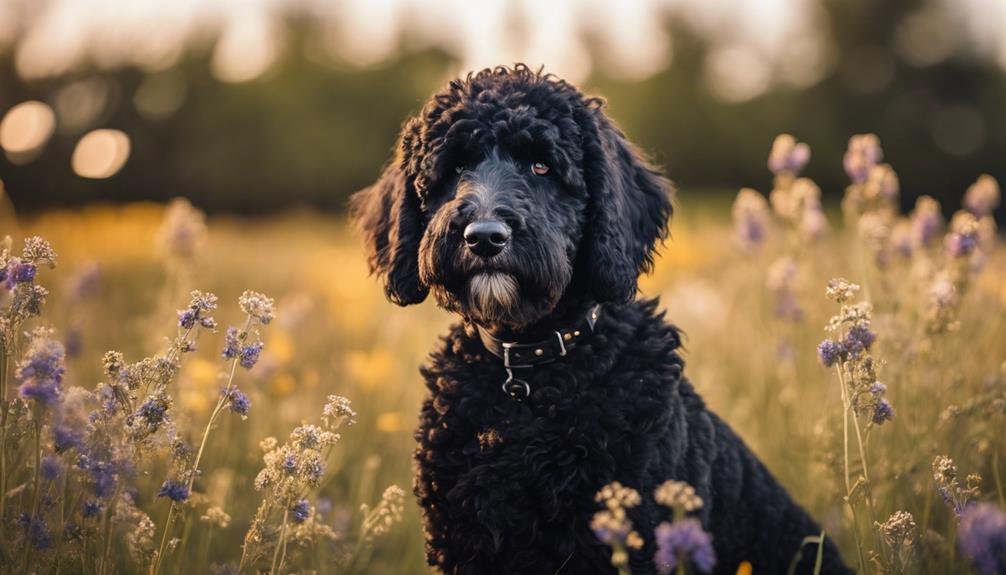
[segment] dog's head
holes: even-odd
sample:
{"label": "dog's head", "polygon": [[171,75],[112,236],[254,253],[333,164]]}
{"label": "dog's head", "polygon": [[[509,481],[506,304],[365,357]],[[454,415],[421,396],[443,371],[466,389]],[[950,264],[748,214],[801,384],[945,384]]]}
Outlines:
{"label": "dog's head", "polygon": [[394,159],[377,183],[353,196],[350,210],[364,233],[370,269],[384,280],[387,297],[401,306],[423,301],[431,290],[439,305],[482,325],[520,329],[549,314],[564,296],[597,302],[630,300],[635,294],[638,275],[650,268],[656,241],[665,237],[671,210],[670,183],[651,165],[604,113],[601,99],[584,97],[575,87],[557,78],[520,66],[489,69],[456,81],[430,99],[419,115],[405,122]]}

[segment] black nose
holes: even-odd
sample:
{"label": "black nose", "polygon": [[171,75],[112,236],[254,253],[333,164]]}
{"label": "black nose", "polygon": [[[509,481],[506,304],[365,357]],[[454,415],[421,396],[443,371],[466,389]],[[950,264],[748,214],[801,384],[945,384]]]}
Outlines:
{"label": "black nose", "polygon": [[487,258],[499,254],[510,240],[511,232],[508,226],[503,222],[492,220],[484,220],[469,224],[464,230],[464,239],[469,249],[478,256]]}

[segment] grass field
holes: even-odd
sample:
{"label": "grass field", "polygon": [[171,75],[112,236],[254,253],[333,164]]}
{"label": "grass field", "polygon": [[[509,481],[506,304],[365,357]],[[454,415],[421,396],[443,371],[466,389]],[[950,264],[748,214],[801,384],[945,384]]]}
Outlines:
{"label": "grass field", "polygon": [[[971,564],[956,545],[958,518],[942,499],[932,463],[939,454],[951,457],[960,473],[956,492],[944,472],[944,493],[1004,507],[1006,383],[1006,257],[984,235],[979,250],[957,258],[946,256],[942,236],[903,255],[892,225],[887,236],[857,233],[873,208],[863,206],[847,226],[839,209],[826,211],[832,230],[818,234],[776,215],[739,209],[737,218],[767,218],[765,240],[738,245],[729,198],[687,189],[681,191],[672,233],[653,274],[641,282],[644,296],[659,296],[669,319],[686,332],[686,372],[710,406],[731,424],[840,545],[851,564],[858,564],[857,538],[868,571],[947,573]],[[282,571],[327,571],[340,557],[347,564],[338,572],[413,573],[424,571],[422,534],[416,507],[407,495],[401,521],[369,542],[361,539],[362,503],[374,508],[389,484],[411,491],[412,430],[423,392],[416,370],[451,318],[428,303],[402,310],[385,301],[376,281],[368,277],[358,239],[341,218],[304,211],[263,218],[211,217],[203,238],[195,215],[178,212],[164,237],[164,206],[137,204],[52,211],[15,220],[7,212],[0,233],[14,236],[16,253],[24,236],[42,235],[59,254],[55,270],[40,268],[35,281],[50,290],[40,321],[52,326],[67,349],[64,391],[72,385],[92,389],[103,380],[102,357],[107,350],[120,350],[128,363],[165,351],[178,332],[177,310],[185,307],[194,288],[218,295],[217,334],[203,329],[194,352],[181,354],[181,371],[170,381],[170,428],[191,445],[198,445],[232,364],[220,359],[226,326],[244,321],[237,299],[248,288],[276,298],[276,320],[258,328],[265,348],[253,370],[238,369],[233,381],[251,399],[246,421],[234,413],[221,413],[208,439],[190,497],[179,505],[158,571],[165,573],[201,572],[210,564],[233,568],[241,558],[243,541],[264,494],[252,487],[263,464],[260,442],[271,435],[282,443],[296,425],[319,422],[328,394],[346,396],[357,413],[355,426],[343,426],[321,483],[301,490],[315,510],[310,521],[280,532],[275,512],[261,544],[266,550],[254,568],[271,569],[278,536],[285,540]],[[175,470],[168,439],[150,439],[136,454],[135,469],[118,480],[134,487],[135,515],[102,511],[91,520],[78,515],[90,479],[67,458],[62,477],[34,489],[32,422],[38,409],[10,417],[25,429],[8,437],[8,488],[3,560],[17,567],[34,532],[16,519],[40,488],[51,538],[29,554],[44,573],[59,567],[65,572],[142,572],[155,564],[171,502],[156,493]],[[839,306],[824,296],[828,279],[840,276],[863,286],[853,300],[870,299],[876,343],[869,347],[895,417],[876,425],[863,418],[862,455],[853,436],[850,456],[843,452],[843,413],[862,412],[861,406],[845,408],[836,370],[822,367],[816,350]],[[913,515],[914,529],[888,537],[874,526],[901,509]],[[952,270],[954,305],[934,305],[933,286]],[[56,524],[57,511],[64,521],[73,516],[84,536],[64,541]],[[153,522],[152,540],[135,542],[127,536],[145,523],[143,513]],[[43,415],[42,452],[53,451],[48,427],[56,424]],[[199,520],[211,506],[223,509],[230,521]],[[193,252],[187,256],[177,246],[192,239]],[[846,472],[854,485],[847,506]]]}

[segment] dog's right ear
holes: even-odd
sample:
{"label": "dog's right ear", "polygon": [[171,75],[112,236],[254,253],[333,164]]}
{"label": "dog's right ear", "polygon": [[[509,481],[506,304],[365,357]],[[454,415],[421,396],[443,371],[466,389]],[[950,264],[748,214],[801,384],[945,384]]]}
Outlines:
{"label": "dog's right ear", "polygon": [[353,195],[350,200],[350,214],[364,236],[366,254],[371,273],[376,275],[383,280],[386,294],[390,301],[402,306],[423,302],[427,296],[429,289],[419,280],[418,265],[419,244],[424,228],[420,207],[420,199],[411,180],[405,170],[409,160],[411,137],[417,128],[417,119],[406,123],[395,158],[384,170],[381,176],[375,184]]}

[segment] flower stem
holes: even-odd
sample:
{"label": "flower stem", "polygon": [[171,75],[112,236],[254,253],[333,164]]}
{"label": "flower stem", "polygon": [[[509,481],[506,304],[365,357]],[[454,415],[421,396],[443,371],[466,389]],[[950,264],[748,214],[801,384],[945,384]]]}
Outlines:
{"label": "flower stem", "polygon": [[40,472],[41,450],[41,415],[40,410],[36,409],[34,415],[34,428],[35,442],[32,499],[32,510],[29,523],[26,527],[26,541],[24,545],[24,572],[27,572],[33,546],[30,537],[31,522],[37,521],[38,510],[40,498],[39,494]]}
{"label": "flower stem", "polygon": [[171,502],[162,535],[162,537],[157,555],[154,559],[151,571],[152,575],[156,575],[159,571],[166,548],[168,537],[174,516],[175,507],[175,503]]}
{"label": "flower stem", "polygon": [[853,516],[853,524],[852,529],[857,549],[858,559],[861,573],[866,573],[866,564],[859,532],[859,522],[857,512],[852,500],[852,486],[850,478],[849,437],[849,427],[848,422],[851,405],[841,365],[837,363],[836,368],[840,385],[843,408],[843,451],[844,479],[846,490],[845,500]]}
{"label": "flower stem", "polygon": [[0,333],[0,530],[4,524],[7,483],[7,474],[6,463],[7,451],[6,447],[7,431],[8,403],[7,397],[9,356],[7,347],[3,342],[4,337]]}
{"label": "flower stem", "polygon": [[270,571],[270,575],[275,575],[282,566],[282,559],[280,555],[280,548],[282,547],[283,553],[282,557],[285,558],[286,542],[286,530],[289,513],[289,504],[284,504],[284,512],[283,521],[281,525],[280,537],[277,543],[274,551],[272,563]]}

